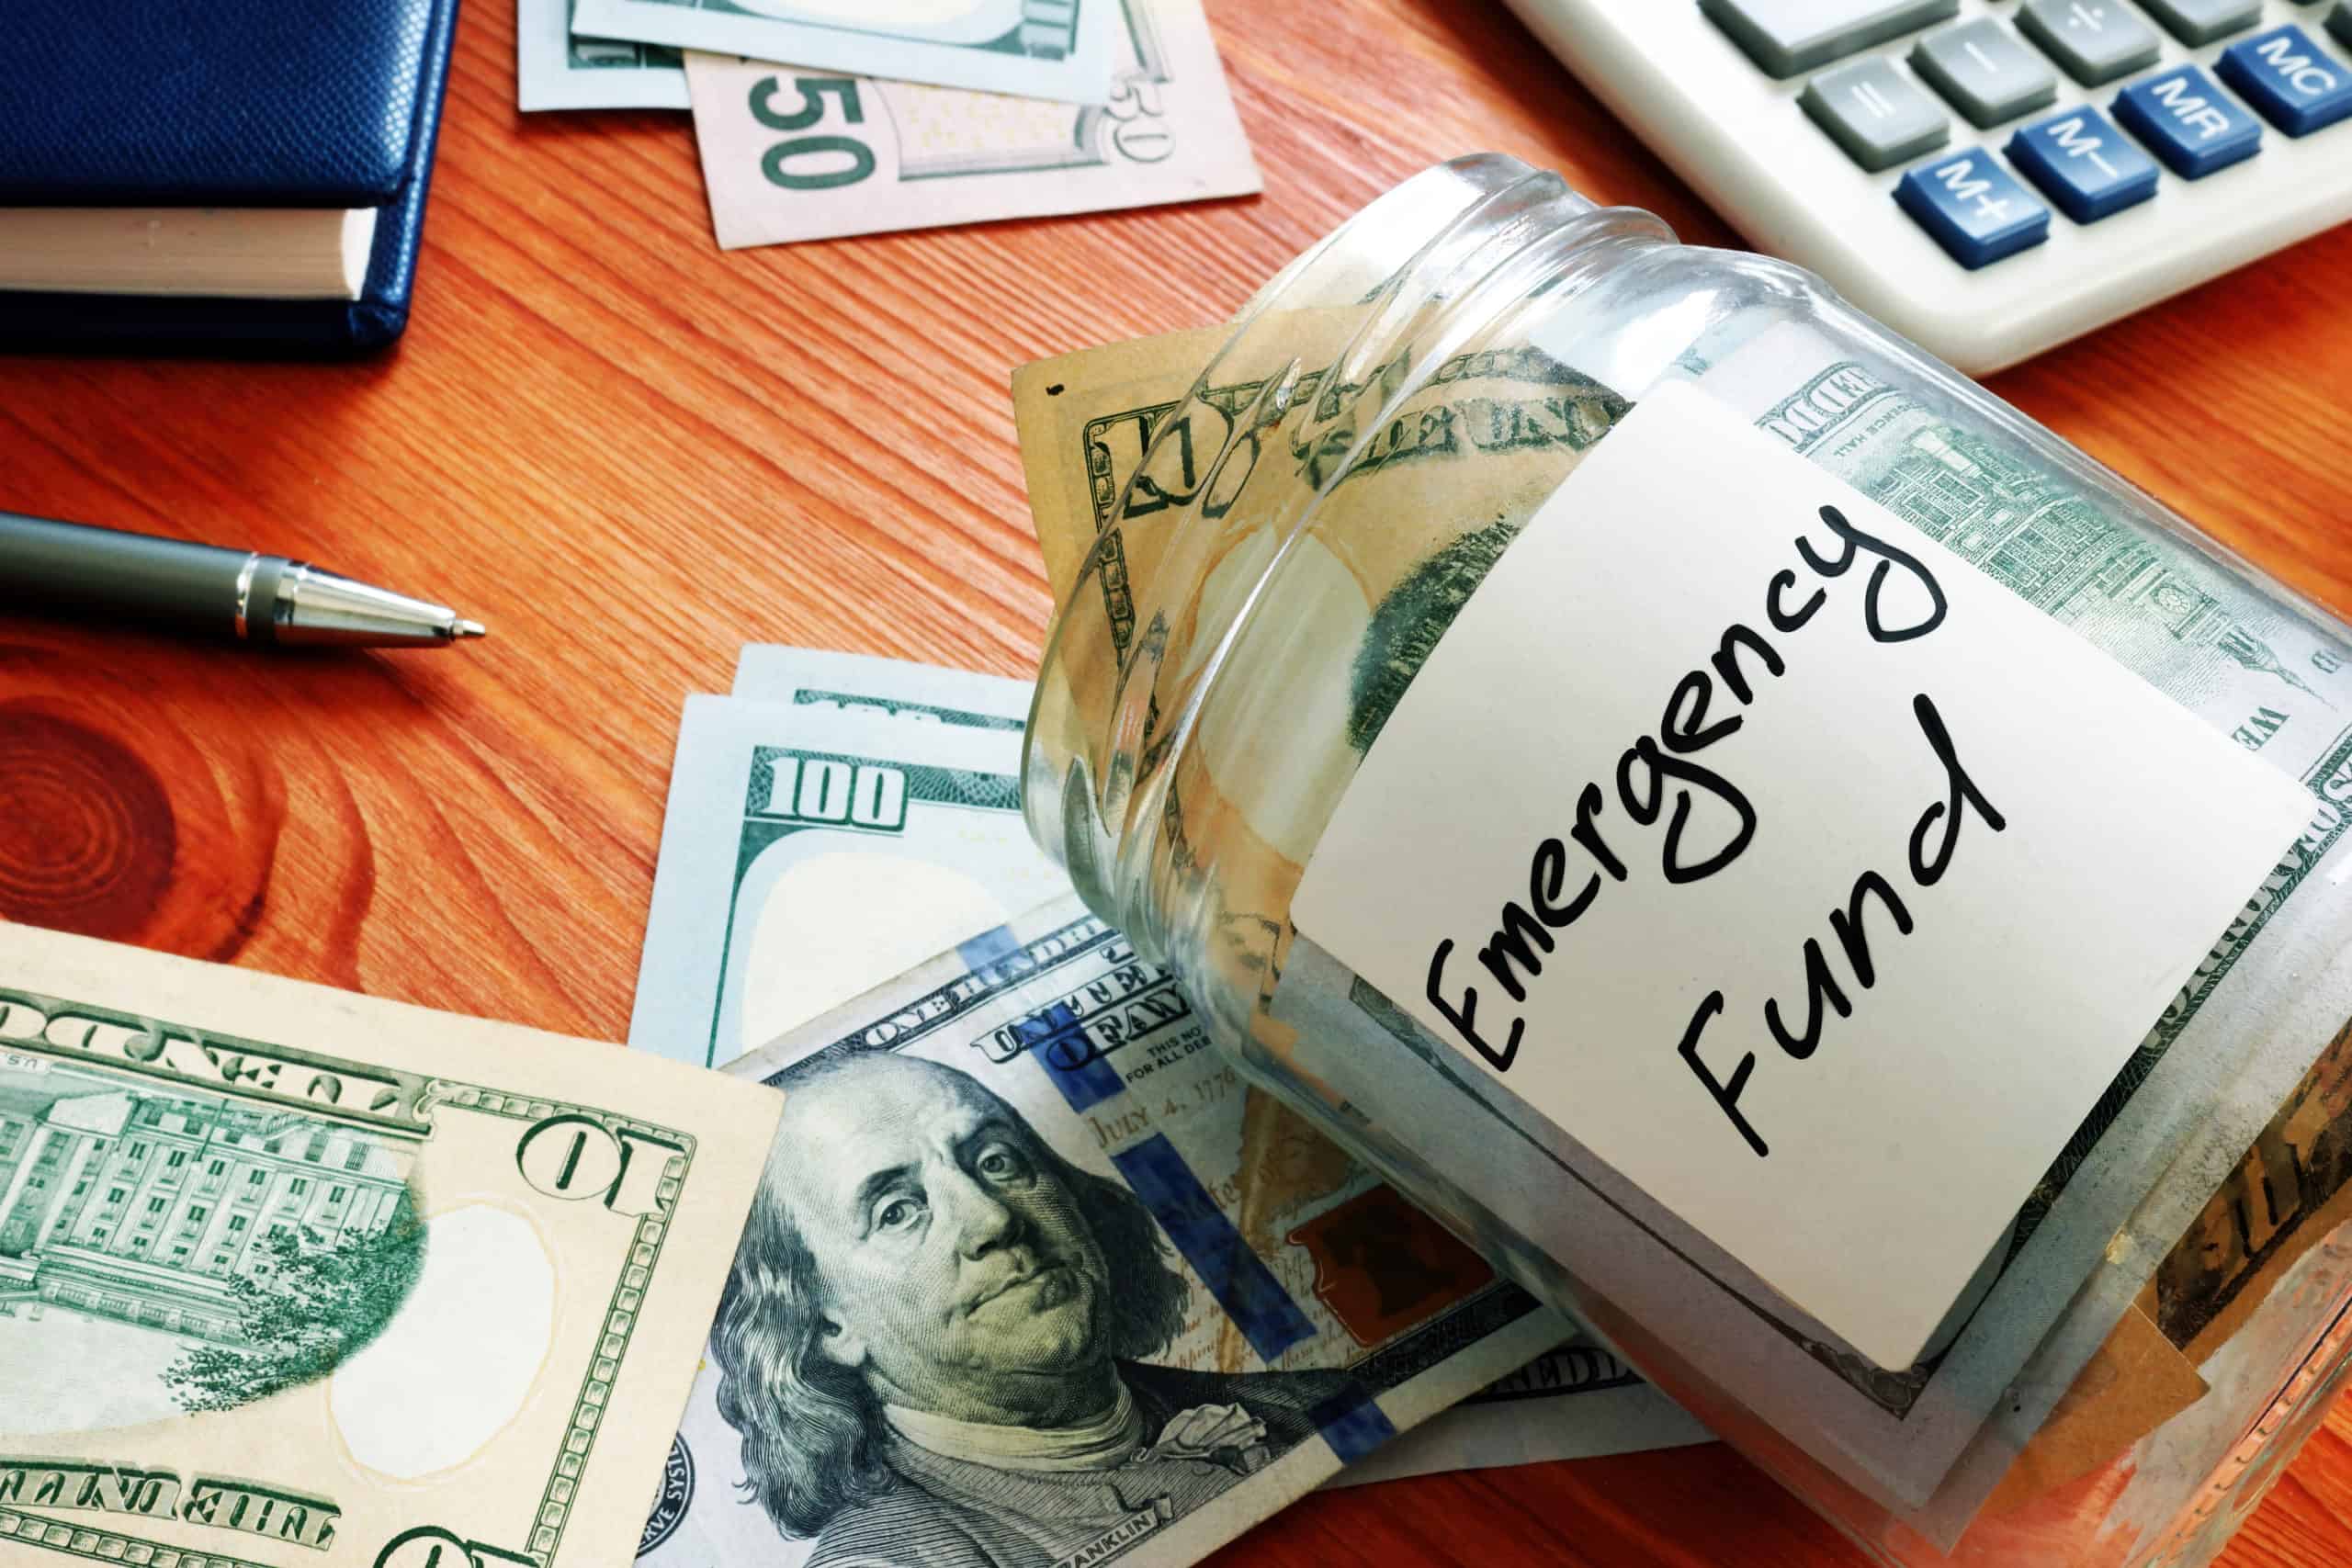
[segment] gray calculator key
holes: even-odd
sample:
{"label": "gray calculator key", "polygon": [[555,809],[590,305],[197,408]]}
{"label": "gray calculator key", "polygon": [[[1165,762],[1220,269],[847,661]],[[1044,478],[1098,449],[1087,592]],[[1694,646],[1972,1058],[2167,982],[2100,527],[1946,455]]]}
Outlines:
{"label": "gray calculator key", "polygon": [[[1913,29],[1957,15],[1958,0],[1701,0],[1701,8],[1767,73],[1780,78],[1792,76]],[[1657,4],[1660,0],[1634,0],[1638,4]]]}
{"label": "gray calculator key", "polygon": [[2156,63],[2161,43],[2154,30],[2119,0],[2028,0],[2017,17],[2019,28],[2083,85],[2098,86]]}
{"label": "gray calculator key", "polygon": [[2179,41],[2195,47],[2248,28],[2261,18],[2261,0],[2141,0],[2143,4]]}
{"label": "gray calculator key", "polygon": [[1870,57],[1826,72],[1811,80],[1799,99],[1803,107],[1864,169],[1875,173],[1943,145],[1948,136],[1948,118],[1929,95],[1881,57]]}
{"label": "gray calculator key", "polygon": [[1925,36],[1916,44],[1910,59],[1914,69],[1977,127],[1986,129],[2055,101],[2057,79],[2047,62],[2001,23],[1989,17],[1964,22]]}

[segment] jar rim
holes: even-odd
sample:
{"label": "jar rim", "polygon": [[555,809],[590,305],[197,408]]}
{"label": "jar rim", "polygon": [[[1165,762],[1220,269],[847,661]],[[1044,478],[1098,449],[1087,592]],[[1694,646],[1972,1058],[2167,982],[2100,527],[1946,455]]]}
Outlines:
{"label": "jar rim", "polygon": [[[1165,962],[1172,912],[1150,890],[1169,886],[1171,853],[1166,820],[1170,787],[1225,676],[1237,640],[1314,524],[1322,498],[1347,476],[1398,407],[1425,389],[1456,347],[1473,342],[1506,311],[1539,293],[1563,299],[1617,259],[1602,253],[1676,242],[1664,221],[1640,209],[1596,206],[1560,177],[1506,154],[1480,153],[1430,166],[1384,193],[1277,272],[1232,318],[1230,329],[1180,401],[1159,419],[1054,617],[1024,738],[1022,804],[1033,839],[1069,873],[1087,905],[1119,927],[1145,957]],[[1294,357],[1264,382],[1246,434],[1283,425],[1302,407],[1354,421],[1347,448],[1313,479],[1294,469],[1269,475],[1283,486],[1269,513],[1283,516],[1271,558],[1216,630],[1204,658],[1196,633],[1178,693],[1168,690],[1165,643],[1143,631],[1197,601],[1202,581],[1165,571],[1138,592],[1109,711],[1102,716],[1100,777],[1091,761],[1097,749],[1072,735],[1070,639],[1087,616],[1102,615],[1101,579],[1122,561],[1120,537],[1137,480],[1216,385],[1218,368],[1243,357],[1269,320],[1337,305],[1363,315],[1342,349],[1311,369]],[[1170,544],[1201,526],[1204,481],[1188,502],[1156,517]],[[1202,469],[1214,474],[1232,442]],[[1308,379],[1322,389],[1308,398],[1298,389]],[[1376,410],[1362,394],[1379,387]],[[1332,388],[1354,389],[1341,404]],[[1254,471],[1231,500],[1259,480]]]}

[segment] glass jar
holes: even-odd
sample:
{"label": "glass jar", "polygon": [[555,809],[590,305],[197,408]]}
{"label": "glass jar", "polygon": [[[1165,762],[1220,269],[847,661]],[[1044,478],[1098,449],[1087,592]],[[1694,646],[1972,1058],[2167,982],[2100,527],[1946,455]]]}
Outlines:
{"label": "glass jar", "polygon": [[[1246,307],[1184,400],[1158,420],[1132,473],[1096,464],[1111,517],[1055,624],[1029,730],[1023,799],[1032,832],[1144,956],[1170,965],[1242,1069],[1352,1149],[1529,1288],[1577,1315],[1702,1418],[1890,1561],[1971,1561],[1962,1532],[2352,1006],[2352,909],[2341,874],[2352,773],[2346,627],[2211,543],[2146,494],[1859,313],[1807,272],[1773,259],[1682,245],[1650,214],[1594,205],[1512,159],[1488,155],[1436,167],[1396,188],[1281,272]],[[2311,790],[2312,826],[2112,1087],[1911,1367],[1876,1367],[1579,1149],[1533,1109],[1464,1071],[1462,1057],[1292,925],[1292,898],[1367,751],[1464,604],[1542,506],[1646,396],[1690,381],[1799,456],[1832,471],[2176,699]],[[1407,876],[1380,897],[1413,899]]]}

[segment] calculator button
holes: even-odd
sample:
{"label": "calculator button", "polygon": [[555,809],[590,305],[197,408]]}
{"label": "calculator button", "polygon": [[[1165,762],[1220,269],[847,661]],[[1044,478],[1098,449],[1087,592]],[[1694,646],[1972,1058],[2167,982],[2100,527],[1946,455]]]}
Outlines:
{"label": "calculator button", "polygon": [[2087,224],[2150,198],[2160,179],[2155,163],[2095,109],[2086,105],[2018,130],[2007,144],[2007,156],[2039,188],[2076,222]]}
{"label": "calculator button", "polygon": [[2298,138],[2352,116],[2352,72],[2328,56],[2301,28],[2289,23],[2227,48],[2216,62],[2216,73],[2246,98],[2273,126]]}
{"label": "calculator button", "polygon": [[2196,66],[2184,64],[2124,88],[2113,106],[2117,119],[2155,152],[2177,175],[2198,179],[2254,155],[2258,151],[2261,132],[2257,120],[2230,99]]}
{"label": "calculator button", "polygon": [[2330,32],[2347,49],[2352,49],[2352,0],[2340,0],[2328,17],[2326,25]]}
{"label": "calculator button", "polygon": [[1894,199],[1962,265],[1973,270],[2041,243],[2047,236],[2051,213],[1986,151],[1978,149],[1954,154],[1906,172],[1896,187]]}
{"label": "calculator button", "polygon": [[2098,86],[2156,63],[2161,43],[2154,30],[2116,0],[2029,0],[2018,16],[2018,27],[2083,85]]}
{"label": "calculator button", "polygon": [[1910,55],[1914,69],[1977,127],[1987,128],[2052,103],[2056,96],[2056,76],[2047,62],[1997,20],[1979,17],[1922,37]]}
{"label": "calculator button", "polygon": [[1701,0],[1701,8],[1767,73],[1781,79],[1792,76],[1913,29],[1957,15],[1958,0]]}
{"label": "calculator button", "polygon": [[2241,30],[2260,20],[2261,0],[2142,0],[2142,2],[2180,42],[2193,46],[2207,43]]}
{"label": "calculator button", "polygon": [[1871,56],[1832,70],[1814,78],[1799,98],[1805,113],[1829,133],[1862,168],[1875,173],[1942,146],[1948,138],[1948,118],[1931,97],[1883,59]]}

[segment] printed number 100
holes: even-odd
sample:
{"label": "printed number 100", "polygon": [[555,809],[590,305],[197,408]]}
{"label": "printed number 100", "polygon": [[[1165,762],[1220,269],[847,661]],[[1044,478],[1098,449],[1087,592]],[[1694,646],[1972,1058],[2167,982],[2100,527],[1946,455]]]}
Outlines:
{"label": "printed number 100", "polygon": [[[763,175],[773,184],[787,190],[821,190],[860,183],[876,170],[875,153],[861,139],[839,134],[798,135],[770,147],[760,160]],[[761,78],[750,90],[748,105],[753,118],[763,126],[786,132],[804,131],[818,124],[825,116],[824,94],[838,94],[846,123],[862,124],[864,117],[856,79],[842,77],[794,77],[791,85],[799,94],[801,107],[788,113],[779,111],[775,101],[784,90],[777,76]],[[828,154],[846,155],[847,166],[822,166]],[[796,159],[804,160],[797,170],[793,164]]]}
{"label": "printed number 100", "polygon": [[904,829],[907,808],[907,778],[903,770],[882,765],[785,753],[773,759],[763,814],[811,822],[839,824],[895,831]]}

